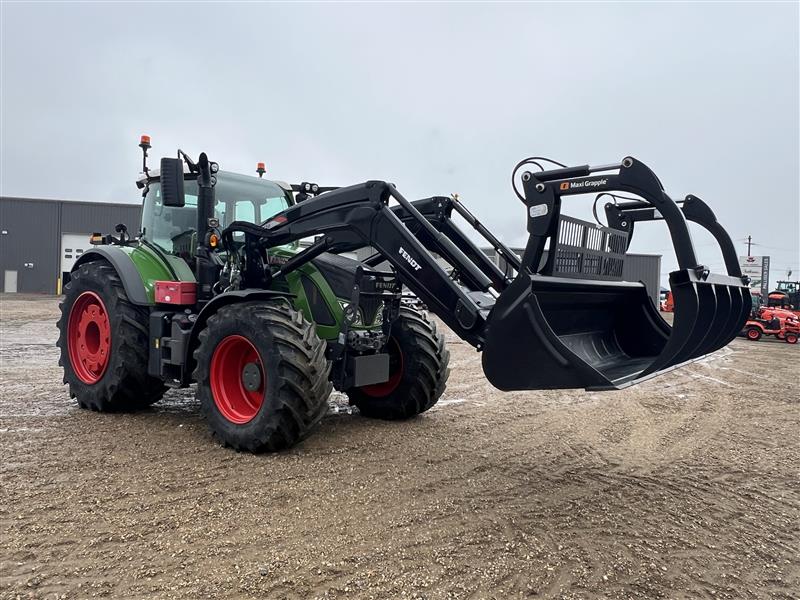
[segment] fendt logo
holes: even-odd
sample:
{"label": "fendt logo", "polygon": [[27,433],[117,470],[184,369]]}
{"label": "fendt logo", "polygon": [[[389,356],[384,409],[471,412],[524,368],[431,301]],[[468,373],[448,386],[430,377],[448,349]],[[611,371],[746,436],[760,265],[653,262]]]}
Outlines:
{"label": "fendt logo", "polygon": [[417,271],[422,268],[420,264],[404,250],[402,246],[399,249],[399,254]]}
{"label": "fendt logo", "polygon": [[570,186],[569,182],[564,182],[560,184],[560,190],[568,190]]}

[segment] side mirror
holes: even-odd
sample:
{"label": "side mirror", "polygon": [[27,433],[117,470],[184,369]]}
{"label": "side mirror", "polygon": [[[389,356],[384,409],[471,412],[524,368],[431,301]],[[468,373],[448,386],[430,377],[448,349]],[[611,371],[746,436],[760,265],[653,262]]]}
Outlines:
{"label": "side mirror", "polygon": [[178,158],[161,158],[160,165],[160,176],[162,201],[164,206],[175,207],[185,207],[185,201],[183,171],[183,161]]}

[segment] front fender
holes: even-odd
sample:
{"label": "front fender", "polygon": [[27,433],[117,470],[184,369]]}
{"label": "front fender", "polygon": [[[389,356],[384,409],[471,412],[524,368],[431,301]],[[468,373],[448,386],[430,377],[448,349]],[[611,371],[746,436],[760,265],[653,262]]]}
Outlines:
{"label": "front fender", "polygon": [[182,383],[188,384],[195,366],[193,354],[197,346],[200,332],[205,328],[207,319],[223,307],[234,303],[257,300],[264,300],[284,297],[287,301],[295,295],[283,292],[257,289],[259,290],[246,290],[227,292],[217,295],[202,308],[192,328],[188,342],[185,346],[184,365],[184,377],[188,380]]}
{"label": "front fender", "polygon": [[84,252],[75,263],[72,270],[76,270],[83,264],[99,260],[105,260],[113,266],[120,278],[129,301],[137,305],[151,305],[152,301],[148,297],[143,280],[130,255],[120,247],[114,246],[97,246]]}

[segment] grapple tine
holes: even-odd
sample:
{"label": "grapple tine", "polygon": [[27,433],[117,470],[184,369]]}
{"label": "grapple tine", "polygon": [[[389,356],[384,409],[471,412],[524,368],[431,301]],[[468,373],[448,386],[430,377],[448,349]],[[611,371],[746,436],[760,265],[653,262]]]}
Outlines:
{"label": "grapple tine", "polygon": [[723,341],[726,339],[731,328],[733,328],[738,320],[739,314],[738,301],[735,308],[731,293],[730,285],[714,285],[713,288],[717,304],[717,310],[715,314],[714,319],[709,329],[709,334],[699,350],[700,355],[706,354],[715,351],[724,345]]}
{"label": "grapple tine", "polygon": [[731,342],[741,330],[750,312],[751,302],[749,292],[744,288],[728,285],[716,284],[715,288],[718,299],[723,298],[728,305],[727,312],[728,316],[726,321],[717,328],[717,332],[709,348],[705,349],[705,354],[716,351]]}
{"label": "grapple tine", "polygon": [[691,337],[687,342],[684,348],[677,358],[677,362],[682,362],[699,357],[705,354],[703,350],[705,343],[709,336],[713,335],[713,324],[717,310],[717,299],[712,285],[700,283],[696,283],[698,302],[698,314],[692,332]]}
{"label": "grapple tine", "polygon": [[654,361],[645,370],[643,375],[648,375],[668,368],[686,360],[683,356],[688,353],[687,347],[695,334],[700,310],[700,300],[697,288],[691,280],[686,279],[687,273],[683,271],[670,273],[670,282],[675,304],[672,329],[668,341]]}
{"label": "grapple tine", "polygon": [[734,327],[731,327],[729,335],[722,345],[726,345],[735,339],[744,326],[749,317],[752,310],[752,302],[751,295],[748,288],[738,288],[738,294],[732,291],[732,296],[738,296],[740,300],[738,319]]}

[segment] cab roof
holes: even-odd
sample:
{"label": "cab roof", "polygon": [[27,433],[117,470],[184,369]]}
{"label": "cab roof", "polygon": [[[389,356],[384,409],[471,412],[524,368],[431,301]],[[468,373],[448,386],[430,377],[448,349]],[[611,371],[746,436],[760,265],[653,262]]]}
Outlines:
{"label": "cab roof", "polygon": [[[282,181],[267,179],[221,170],[216,174],[229,180],[235,180],[251,182],[258,181],[277,185],[286,191],[291,192],[293,188],[287,183]],[[149,169],[147,174],[141,172],[136,181],[137,188],[142,189],[149,182],[159,181],[160,177],[160,169]],[[185,163],[183,169],[184,175],[192,175]]]}

